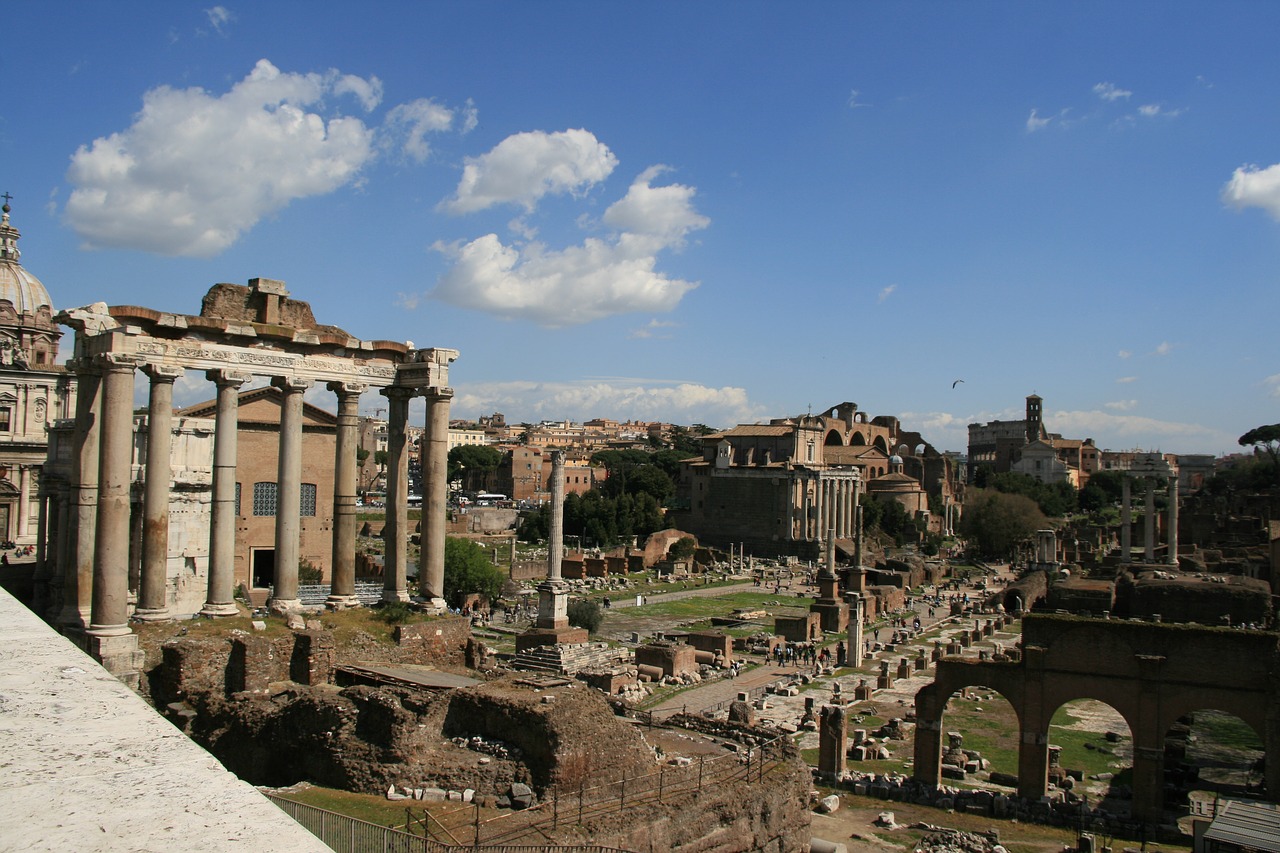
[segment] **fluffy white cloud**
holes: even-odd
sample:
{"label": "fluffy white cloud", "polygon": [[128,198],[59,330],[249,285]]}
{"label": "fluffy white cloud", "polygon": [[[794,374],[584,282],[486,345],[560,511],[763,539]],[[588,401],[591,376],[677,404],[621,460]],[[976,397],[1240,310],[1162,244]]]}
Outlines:
{"label": "fluffy white cloud", "polygon": [[235,15],[225,7],[217,5],[204,10],[207,18],[210,24],[219,35],[223,34],[228,25],[235,21]]}
{"label": "fluffy white cloud", "polygon": [[[429,147],[426,140],[427,133],[439,133],[453,128],[457,115],[454,111],[430,99],[418,99],[395,107],[389,111],[383,127],[383,142],[389,147],[397,148],[419,164],[429,157]],[[469,107],[464,112],[462,120],[464,128],[469,129],[475,122],[474,107]]]}
{"label": "fluffy white cloud", "polygon": [[495,233],[465,243],[437,244],[433,247],[451,259],[453,265],[442,275],[432,295],[452,304],[511,318],[526,318],[547,326],[575,325],[626,312],[669,312],[696,283],[672,278],[655,270],[659,251],[682,246],[689,232],[707,227],[709,220],[692,209],[693,188],[677,185],[653,187],[650,180],[662,170],[656,167],[645,172],[633,182],[625,197],[608,208],[603,221],[620,230],[609,238],[587,238],[582,245],[555,250],[535,241],[520,246],[504,244]]}
{"label": "fluffy white cloud", "polygon": [[1121,89],[1109,82],[1094,84],[1093,91],[1101,100],[1112,102],[1121,99],[1127,99],[1132,95],[1132,91]]}
{"label": "fluffy white cloud", "polygon": [[460,417],[473,417],[495,411],[503,411],[511,417],[532,421],[551,418],[582,420],[600,416],[622,419],[657,420],[683,424],[700,423],[723,427],[756,420],[764,416],[761,408],[749,400],[745,389],[731,386],[715,388],[695,383],[609,378],[577,382],[543,383],[524,381],[485,383],[457,387],[452,409]]}
{"label": "fluffy white cloud", "polygon": [[1231,179],[1222,190],[1222,198],[1225,203],[1239,209],[1250,207],[1259,207],[1265,210],[1273,217],[1280,220],[1280,163],[1263,169],[1253,165],[1243,166],[1235,170]]}
{"label": "fluffy white cloud", "polygon": [[381,96],[377,79],[364,81],[332,71],[325,74],[283,73],[267,60],[260,60],[251,73],[225,94],[217,97],[199,88],[179,90],[163,86],[146,92],[142,109],[129,129],[96,140],[73,155],[67,178],[74,186],[65,209],[66,219],[87,246],[133,248],[162,254],[209,257],[229,247],[246,230],[295,199],[331,192],[353,181],[374,154],[374,132],[356,117],[326,117],[306,110],[331,95],[350,92],[367,105]]}
{"label": "fluffy white cloud", "polygon": [[1026,122],[1025,128],[1028,133],[1034,132],[1043,129],[1052,121],[1052,117],[1042,117],[1038,115],[1038,111],[1033,108]]}
{"label": "fluffy white cloud", "polygon": [[877,303],[881,304],[887,300],[897,289],[898,285],[896,284],[891,284],[885,287],[880,290],[877,299]]}
{"label": "fluffy white cloud", "polygon": [[544,195],[581,192],[608,177],[618,163],[613,153],[590,132],[579,128],[553,133],[538,131],[519,133],[506,138],[487,153],[467,160],[455,196],[442,202],[441,207],[451,213],[464,214],[503,204],[519,204],[530,212]]}
{"label": "fluffy white cloud", "polygon": [[1104,407],[1116,411],[1129,411],[1135,408],[1138,404],[1137,400],[1130,399],[1104,403]]}

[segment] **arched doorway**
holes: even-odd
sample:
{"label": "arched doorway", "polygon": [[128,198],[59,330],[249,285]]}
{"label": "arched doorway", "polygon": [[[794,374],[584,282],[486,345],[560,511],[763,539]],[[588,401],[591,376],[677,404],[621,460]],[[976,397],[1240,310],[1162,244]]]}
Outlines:
{"label": "arched doorway", "polygon": [[1062,704],[1052,716],[1048,733],[1049,751],[1049,783],[1084,800],[1092,807],[1102,806],[1109,814],[1129,816],[1133,774],[1133,737],[1127,720],[1110,705],[1094,699],[1078,699]]}
{"label": "arched doorway", "polygon": [[941,775],[943,783],[957,787],[990,788],[1011,793],[1017,786],[1020,721],[1016,707],[998,692],[988,686],[969,686],[954,692],[945,702],[941,728],[942,734]]}
{"label": "arched doorway", "polygon": [[1265,795],[1265,749],[1262,739],[1249,723],[1229,712],[1212,709],[1201,709],[1178,718],[1166,733],[1164,742],[1165,810],[1183,813],[1201,811],[1220,797],[1251,798]]}

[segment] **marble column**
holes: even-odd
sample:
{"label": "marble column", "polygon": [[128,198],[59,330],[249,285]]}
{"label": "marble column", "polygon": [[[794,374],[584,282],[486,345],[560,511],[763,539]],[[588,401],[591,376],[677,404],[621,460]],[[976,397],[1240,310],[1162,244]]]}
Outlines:
{"label": "marble column", "polygon": [[1170,478],[1168,486],[1168,505],[1167,558],[1167,563],[1172,566],[1179,566],[1178,555],[1179,540],[1178,531],[1178,515],[1179,511],[1178,502],[1178,479],[1176,475]]}
{"label": "marble column", "polygon": [[1131,542],[1132,528],[1131,505],[1131,484],[1129,475],[1127,473],[1122,476],[1122,492],[1120,538],[1121,562],[1128,563],[1131,559]]}
{"label": "marble column", "polygon": [[448,488],[448,425],[450,404],[454,391],[447,387],[429,388],[426,393],[426,432],[423,439],[426,444],[425,462],[423,474],[424,490],[423,542],[420,575],[423,580],[422,593],[439,607],[444,607],[444,558]]}
{"label": "marble column", "polygon": [[551,455],[552,464],[551,471],[551,512],[548,548],[547,580],[562,580],[564,503],[565,499],[565,474],[564,470],[565,454],[563,450],[552,450]]}
{"label": "marble column", "polygon": [[20,466],[19,485],[20,490],[18,504],[17,537],[24,538],[29,535],[30,497],[31,475],[31,466]]}
{"label": "marble column", "polygon": [[1144,558],[1147,563],[1154,563],[1154,556],[1156,533],[1156,518],[1154,498],[1154,483],[1153,479],[1146,479],[1144,533]]}
{"label": "marble column", "polygon": [[171,469],[173,398],[174,381],[184,373],[182,369],[149,364],[143,368],[150,378],[150,392],[148,408],[145,479],[144,486],[142,564],[135,617],[141,620],[160,620],[169,618],[167,588],[169,508],[169,491],[172,474]]}
{"label": "marble column", "polygon": [[85,359],[78,359],[74,366],[78,378],[71,481],[69,501],[68,547],[62,554],[61,568],[64,581],[62,608],[57,622],[66,629],[79,631],[89,624],[91,610],[96,513],[98,490],[98,468],[101,403],[101,376],[96,365]]}
{"label": "marble column", "polygon": [[298,598],[301,518],[300,514],[303,441],[303,394],[312,385],[312,381],[289,377],[275,377],[271,384],[283,391],[279,440],[275,533],[274,583],[272,596],[268,605],[273,612],[284,613],[301,608],[301,603]]}
{"label": "marble column", "polygon": [[796,539],[795,519],[795,510],[797,499],[796,491],[797,491],[796,481],[793,473],[788,478],[789,489],[787,503],[787,539],[793,541]]}
{"label": "marble column", "polygon": [[91,619],[87,633],[94,637],[113,637],[131,633],[128,624],[128,582],[133,380],[135,365],[130,358],[110,353],[101,360],[102,386],[102,420],[99,435],[99,467]]}
{"label": "marble column", "polygon": [[[407,602],[410,598],[407,588],[408,526],[407,515],[408,464],[406,431],[409,402],[415,392],[410,388],[393,386],[381,389],[380,393],[388,398],[388,434],[386,488],[386,516],[383,533],[384,543],[384,586],[382,598],[384,602]],[[422,562],[420,557],[419,580],[423,579]]]}
{"label": "marble column", "polygon": [[360,396],[368,389],[368,385],[359,383],[331,382],[327,387],[337,395],[338,403],[335,461],[331,592],[326,601],[328,607],[335,610],[359,605],[355,595],[356,501],[356,481],[358,430],[358,404]]}
{"label": "marble column", "polygon": [[236,541],[235,531],[236,515],[235,499],[238,423],[238,395],[240,386],[251,379],[251,374],[220,370],[206,371],[206,376],[217,387],[216,406],[207,600],[200,614],[209,617],[238,616],[238,609],[234,602],[234,565]]}

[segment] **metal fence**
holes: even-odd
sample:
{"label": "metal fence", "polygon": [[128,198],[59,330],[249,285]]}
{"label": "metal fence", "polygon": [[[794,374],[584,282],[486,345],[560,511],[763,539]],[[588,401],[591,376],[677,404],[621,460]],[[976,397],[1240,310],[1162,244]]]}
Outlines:
{"label": "metal fence", "polygon": [[[304,605],[315,605],[324,604],[330,594],[331,588],[329,584],[300,584],[298,588],[298,599]],[[371,605],[381,601],[384,585],[382,581],[357,581],[355,585],[354,594],[361,604]]]}

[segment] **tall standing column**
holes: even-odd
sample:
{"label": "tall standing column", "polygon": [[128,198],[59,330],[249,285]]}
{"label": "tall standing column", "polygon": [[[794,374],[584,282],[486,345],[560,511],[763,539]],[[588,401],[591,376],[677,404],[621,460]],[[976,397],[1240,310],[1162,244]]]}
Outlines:
{"label": "tall standing column", "polygon": [[148,408],[145,480],[144,489],[142,561],[138,600],[135,617],[142,620],[160,620],[168,618],[167,583],[169,509],[169,491],[171,476],[173,393],[174,382],[184,371],[180,368],[150,365],[143,368],[150,378],[150,392]]}
{"label": "tall standing column", "polygon": [[796,491],[796,481],[793,474],[790,474],[788,482],[789,488],[787,495],[787,540],[796,540],[795,519]]}
{"label": "tall standing column", "polygon": [[448,488],[448,426],[450,402],[454,392],[449,387],[436,387],[426,391],[426,433],[423,439],[428,444],[425,456],[426,469],[423,473],[425,493],[424,502],[422,565],[420,577],[425,579],[421,594],[430,598],[439,606],[444,606],[444,558]]}
{"label": "tall standing column", "polygon": [[335,459],[333,537],[331,589],[326,605],[333,609],[357,606],[359,602],[355,596],[356,499],[356,479],[358,432],[358,400],[369,386],[360,383],[330,382],[327,387],[337,395],[338,406]]}
{"label": "tall standing column", "polygon": [[1172,566],[1178,566],[1178,549],[1179,545],[1178,528],[1178,479],[1176,475],[1170,478],[1168,486],[1168,500],[1167,563]]}
{"label": "tall standing column", "polygon": [[20,491],[18,505],[17,537],[24,538],[29,535],[30,496],[31,476],[31,467],[24,465],[20,467],[19,484]]}
{"label": "tall standing column", "polygon": [[128,634],[128,582],[131,450],[132,446],[132,409],[134,362],[127,357],[109,353],[102,360],[102,422],[99,438],[99,469],[91,621],[87,633],[94,637],[113,637]]}
{"label": "tall standing column", "polygon": [[[384,527],[384,586],[382,600],[386,602],[408,601],[406,568],[407,564],[407,477],[406,430],[409,400],[415,395],[412,388],[392,386],[380,390],[388,400],[388,436],[386,490],[386,519]],[[423,578],[423,567],[420,559],[419,578]],[[421,553],[426,553],[425,542]]]}
{"label": "tall standing column", "polygon": [[303,394],[312,385],[312,381],[289,377],[277,377],[272,380],[272,384],[283,391],[279,438],[275,540],[274,580],[272,597],[268,604],[273,611],[283,613],[300,608],[301,603],[298,598],[300,547],[300,519],[303,424]]}
{"label": "tall standing column", "polygon": [[553,450],[551,453],[552,461],[550,491],[551,495],[551,512],[548,549],[547,580],[562,580],[564,502],[565,498],[565,476],[564,469],[565,455],[563,450]]}
{"label": "tall standing column", "polygon": [[1154,498],[1154,481],[1148,477],[1146,482],[1144,533],[1144,556],[1147,563],[1154,563],[1154,555],[1156,532],[1156,518]]}
{"label": "tall standing column", "polygon": [[1129,475],[1125,473],[1122,478],[1121,527],[1120,531],[1121,539],[1121,563],[1128,563],[1131,559],[1131,541],[1132,529],[1131,506],[1131,484]]}
{"label": "tall standing column", "polygon": [[67,548],[63,550],[59,568],[64,581],[62,607],[58,622],[65,629],[79,631],[89,624],[91,608],[98,480],[99,435],[101,407],[101,376],[95,364],[86,359],[77,359],[74,366],[77,374],[77,388],[75,430],[73,440],[72,481],[70,485],[67,532],[68,538]]}
{"label": "tall standing column", "polygon": [[206,376],[217,387],[209,555],[208,589],[206,602],[200,613],[208,617],[233,616],[239,614],[234,599],[235,522],[236,518],[235,499],[238,421],[238,395],[240,386],[251,379],[251,374],[220,370],[206,371]]}

